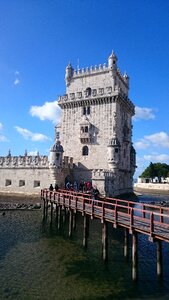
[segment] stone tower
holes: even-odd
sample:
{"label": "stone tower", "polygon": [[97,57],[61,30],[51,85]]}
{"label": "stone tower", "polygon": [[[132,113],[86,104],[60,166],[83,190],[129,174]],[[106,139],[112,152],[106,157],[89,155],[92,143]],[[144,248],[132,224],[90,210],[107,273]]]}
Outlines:
{"label": "stone tower", "polygon": [[73,157],[74,164],[74,179],[79,180],[90,181],[97,186],[101,193],[110,196],[126,193],[132,191],[132,182],[135,169],[135,151],[132,145],[132,117],[134,114],[134,106],[128,97],[129,83],[129,78],[127,74],[122,75],[117,66],[117,58],[113,51],[108,60],[108,65],[105,64],[84,69],[74,70],[70,63],[66,68],[65,80],[66,82],[66,94],[58,98],[58,103],[62,110],[61,125],[56,127],[56,136],[59,135],[64,151],[64,155]]}

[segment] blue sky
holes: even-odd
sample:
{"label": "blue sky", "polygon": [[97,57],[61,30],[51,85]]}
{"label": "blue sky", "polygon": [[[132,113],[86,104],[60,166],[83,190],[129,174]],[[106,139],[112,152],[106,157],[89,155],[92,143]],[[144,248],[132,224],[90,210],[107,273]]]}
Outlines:
{"label": "blue sky", "polygon": [[60,113],[57,104],[57,96],[65,93],[65,68],[70,60],[75,69],[79,59],[80,67],[84,67],[106,63],[113,49],[118,57],[118,65],[122,73],[126,70],[130,78],[130,89],[129,96],[136,107],[136,115],[133,121],[133,141],[137,154],[137,163],[138,167],[135,176],[136,178],[151,161],[169,163],[169,37],[169,0],[148,0],[144,1],[130,0],[70,0],[61,1],[53,0],[0,0],[0,132],[0,155],[7,155],[10,148],[12,155],[23,155],[26,148],[29,154],[38,151],[42,154],[48,155],[54,136],[54,124],[58,123]]}

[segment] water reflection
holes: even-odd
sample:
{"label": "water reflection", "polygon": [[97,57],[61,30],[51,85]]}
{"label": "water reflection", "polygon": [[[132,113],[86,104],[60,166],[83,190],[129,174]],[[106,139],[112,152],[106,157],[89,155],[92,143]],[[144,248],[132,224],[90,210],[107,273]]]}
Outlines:
{"label": "water reflection", "polygon": [[77,214],[76,230],[73,230],[72,238],[68,238],[68,215],[66,215],[66,223],[62,221],[59,229],[54,213],[53,223],[51,228],[50,221],[50,211],[45,219],[42,210],[31,212],[7,212],[4,218],[0,217],[0,299],[35,300],[33,299],[51,300],[55,299],[60,300],[81,299],[85,300],[110,299],[165,299],[169,299],[169,245],[163,242],[164,279],[162,283],[158,282],[156,274],[156,244],[149,242],[147,237],[139,234],[139,280],[136,285],[132,283],[131,276],[131,235],[129,238],[129,258],[127,262],[123,255],[124,229],[113,229],[111,225],[108,228],[108,240],[109,244],[108,253],[108,264],[104,264],[101,258],[102,254],[102,248],[101,233],[102,227],[99,220],[89,220],[89,234],[88,247],[85,251],[82,246],[83,232],[83,219],[81,214]]}

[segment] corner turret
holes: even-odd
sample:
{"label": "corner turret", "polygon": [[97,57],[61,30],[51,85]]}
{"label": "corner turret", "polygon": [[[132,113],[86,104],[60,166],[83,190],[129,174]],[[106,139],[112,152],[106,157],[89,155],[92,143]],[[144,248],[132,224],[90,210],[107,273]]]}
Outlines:
{"label": "corner turret", "polygon": [[51,148],[50,150],[49,163],[50,167],[54,167],[58,168],[62,167],[63,153],[63,148],[59,140],[57,139],[55,143]]}
{"label": "corner turret", "polygon": [[112,53],[109,57],[108,60],[108,67],[112,70],[117,70],[117,57],[114,52],[113,50]]}
{"label": "corner turret", "polygon": [[125,72],[123,76],[124,80],[128,87],[129,87],[129,77],[127,73]]}
{"label": "corner turret", "polygon": [[120,148],[121,146],[119,141],[115,135],[113,138],[109,140],[109,143],[107,147],[108,147],[108,161],[109,169],[114,169],[118,168],[118,167],[120,160]]}
{"label": "corner turret", "polygon": [[65,77],[66,84],[67,86],[70,82],[73,75],[74,70],[70,62],[66,68],[66,72]]}

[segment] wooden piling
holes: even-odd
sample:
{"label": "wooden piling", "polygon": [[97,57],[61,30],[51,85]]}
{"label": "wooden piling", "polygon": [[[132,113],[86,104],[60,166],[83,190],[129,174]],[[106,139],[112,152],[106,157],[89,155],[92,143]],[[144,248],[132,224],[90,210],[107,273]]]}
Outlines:
{"label": "wooden piling", "polygon": [[50,224],[52,227],[53,219],[53,201],[51,201],[51,219]]}
{"label": "wooden piling", "polygon": [[73,216],[73,212],[70,208],[69,213],[69,237],[73,236],[72,235],[72,226]]}
{"label": "wooden piling", "polygon": [[58,220],[58,206],[56,202],[55,215],[56,213],[55,218],[56,224]]}
{"label": "wooden piling", "polygon": [[61,207],[59,204],[58,209],[58,213],[57,224],[57,228],[60,229],[61,223]]}
{"label": "wooden piling", "polygon": [[62,207],[62,220],[64,224],[66,221],[66,208],[64,207]]}
{"label": "wooden piling", "polygon": [[162,266],[162,243],[159,239],[157,242],[157,275],[160,279],[162,276],[163,271]]}
{"label": "wooden piling", "polygon": [[108,232],[107,227],[107,222],[104,222],[102,225],[102,253],[103,261],[105,261],[106,262],[108,258],[108,237],[107,230]]}
{"label": "wooden piling", "polygon": [[138,277],[138,236],[136,232],[133,232],[132,237],[132,277],[133,281],[137,281]]}
{"label": "wooden piling", "polygon": [[76,212],[74,210],[73,215],[73,228],[75,231],[76,227]]}
{"label": "wooden piling", "polygon": [[87,243],[89,234],[89,218],[85,213],[84,217],[84,221],[83,225],[84,223],[83,230],[83,247],[87,247]]}
{"label": "wooden piling", "polygon": [[124,256],[127,260],[128,259],[129,253],[128,248],[129,250],[129,235],[128,230],[126,227],[124,230]]}

